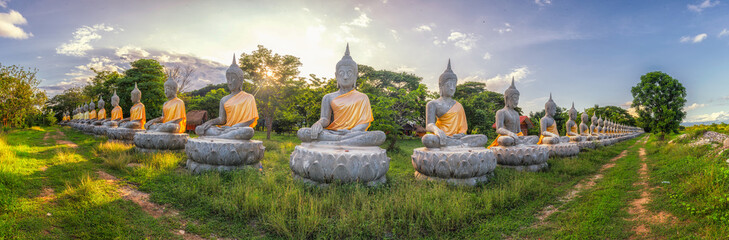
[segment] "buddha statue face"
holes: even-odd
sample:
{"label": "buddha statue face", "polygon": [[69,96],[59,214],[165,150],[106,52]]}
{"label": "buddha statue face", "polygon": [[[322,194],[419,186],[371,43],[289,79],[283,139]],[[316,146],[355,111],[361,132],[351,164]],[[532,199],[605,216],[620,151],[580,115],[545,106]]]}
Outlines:
{"label": "buddha statue face", "polygon": [[584,113],[581,116],[581,122],[587,124],[589,120],[589,116],[586,112],[582,112]]}
{"label": "buddha statue face", "polygon": [[568,113],[569,113],[569,119],[571,120],[575,120],[577,117],[577,112],[574,108],[574,107],[570,109]]}
{"label": "buddha statue face", "polygon": [[141,92],[138,88],[136,82],[135,84],[135,88],[132,90],[131,95],[131,99],[134,104],[139,103],[141,100]]}
{"label": "buddha statue face", "polygon": [[165,94],[168,99],[172,99],[176,98],[178,88],[176,82],[173,81],[173,80],[169,80],[165,82],[164,86]]}
{"label": "buddha statue face", "polygon": [[226,79],[228,86],[230,92],[237,92],[242,90],[242,86],[245,73],[243,71],[237,64],[235,59],[235,55],[233,55],[233,58],[232,63],[226,72]]}
{"label": "buddha statue face", "polygon": [[90,110],[95,110],[95,104],[94,106],[93,102],[89,102],[88,106]]}
{"label": "buddha statue face", "polygon": [[340,61],[336,64],[335,73],[336,80],[339,88],[352,88],[355,86],[358,75],[358,67],[351,57],[349,53],[349,49],[348,44],[345,51],[345,54]]}
{"label": "buddha statue face", "polygon": [[115,107],[119,106],[119,98],[116,93],[116,92],[115,90],[114,94],[111,99],[111,103],[113,107]]}
{"label": "buddha statue face", "polygon": [[100,109],[102,109],[104,107],[105,103],[103,100],[103,99],[100,98],[97,104],[97,108]]}
{"label": "buddha statue face", "polygon": [[506,90],[504,94],[505,106],[510,109],[514,109],[518,105],[520,93],[519,92],[515,87],[514,80],[513,76],[512,79],[511,86]]}
{"label": "buddha statue face", "polygon": [[441,97],[450,98],[454,96],[456,90],[457,80],[457,76],[453,72],[451,68],[451,64],[449,59],[446,71],[440,75],[439,80],[439,90]]}
{"label": "buddha statue face", "polygon": [[546,104],[545,105],[545,114],[550,117],[552,117],[555,115],[556,111],[556,105],[552,99],[551,93],[550,92],[550,97]]}

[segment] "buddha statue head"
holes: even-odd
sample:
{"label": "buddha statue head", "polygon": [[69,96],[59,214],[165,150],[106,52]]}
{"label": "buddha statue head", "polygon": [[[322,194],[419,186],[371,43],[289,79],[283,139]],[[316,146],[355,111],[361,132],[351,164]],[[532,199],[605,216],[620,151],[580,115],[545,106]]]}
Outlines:
{"label": "buddha statue head", "polygon": [[350,55],[349,46],[347,43],[346,49],[344,55],[338,63],[336,64],[335,75],[337,82],[339,88],[345,87],[346,88],[354,88],[358,75],[358,66],[357,64]]}
{"label": "buddha statue head", "polygon": [[450,98],[454,96],[456,89],[457,82],[457,78],[456,74],[452,71],[450,59],[449,59],[447,67],[445,71],[440,75],[439,80],[439,88],[441,97]]}
{"label": "buddha statue head", "polygon": [[510,87],[506,89],[505,93],[504,94],[505,103],[506,107],[512,109],[516,107],[517,107],[519,99],[520,94],[518,90],[516,88],[514,84],[514,79],[512,76],[512,81]]}
{"label": "buddha statue head", "polygon": [[573,102],[571,107],[568,112],[569,118],[569,119],[574,121],[576,119],[577,115],[578,112],[576,110],[574,106],[574,102]]}
{"label": "buddha statue head", "polygon": [[598,117],[596,116],[596,112],[597,111],[593,112],[593,116],[591,118],[591,123],[595,125],[599,124],[598,123]]}
{"label": "buddha statue head", "polygon": [[601,116],[598,118],[598,124],[600,127],[604,127],[605,125],[604,126],[605,121],[603,120]]}
{"label": "buddha statue head", "polygon": [[581,122],[587,125],[589,121],[589,116],[586,111],[581,114]]}
{"label": "buddha statue head", "polygon": [[168,79],[164,84],[164,88],[165,94],[168,99],[173,99],[177,97],[178,83],[177,85],[176,81],[172,80],[172,78],[168,78]]}
{"label": "buddha statue head", "polygon": [[245,76],[245,74],[243,70],[238,66],[236,62],[235,55],[233,55],[233,59],[231,64],[227,70],[226,71],[226,78],[229,90],[232,93],[237,92],[242,90],[243,80]]}
{"label": "buddha statue head", "polygon": [[111,98],[111,103],[113,107],[115,107],[119,106],[119,101],[120,101],[119,97],[116,92],[116,91],[115,89],[113,96]]}
{"label": "buddha statue head", "polygon": [[104,108],[105,103],[104,101],[100,96],[99,99],[97,103],[97,108],[100,109]]}
{"label": "buddha statue head", "polygon": [[554,102],[552,98],[552,94],[550,92],[550,96],[549,99],[545,104],[545,114],[551,118],[555,115],[557,106],[555,102]]}
{"label": "buddha statue head", "polygon": [[94,106],[93,101],[90,101],[88,104],[89,111],[90,110],[95,110],[95,104]]}
{"label": "buddha statue head", "polygon": [[141,91],[138,89],[137,84],[136,82],[134,88],[131,92],[131,99],[134,104],[139,103],[141,100]]}

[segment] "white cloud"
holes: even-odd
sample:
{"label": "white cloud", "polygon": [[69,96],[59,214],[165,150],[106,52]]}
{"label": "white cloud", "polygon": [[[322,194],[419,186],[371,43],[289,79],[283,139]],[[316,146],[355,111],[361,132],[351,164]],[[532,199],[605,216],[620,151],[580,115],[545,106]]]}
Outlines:
{"label": "white cloud", "polygon": [[355,7],[355,10],[359,12],[361,12],[360,13],[359,17],[351,21],[349,24],[350,25],[362,27],[368,27],[368,26],[372,19],[368,17],[366,13],[362,12],[358,7]]}
{"label": "white cloud", "polygon": [[718,5],[720,1],[716,1],[706,0],[698,4],[694,5],[690,4],[687,5],[687,8],[692,11],[696,12],[700,12],[707,8],[710,8]]}
{"label": "white cloud", "polygon": [[432,28],[430,26],[426,25],[422,25],[420,26],[419,26],[413,29],[416,31],[421,32],[428,32],[432,31]]}
{"label": "white cloud", "polygon": [[505,33],[512,32],[512,27],[509,22],[505,23],[504,22],[504,27],[500,28],[495,28],[494,31],[496,31],[500,33],[501,34]]}
{"label": "white cloud", "polygon": [[310,12],[310,9],[309,9],[305,7],[301,9],[306,12]]}
{"label": "white cloud", "polygon": [[681,37],[679,41],[682,43],[689,43],[687,42],[695,43],[699,43],[706,39],[708,35],[706,33],[702,33],[692,37],[690,36],[685,36]]}
{"label": "white cloud", "polygon": [[397,41],[401,40],[400,39],[400,37],[397,31],[393,29],[390,29],[390,32],[393,38]]}
{"label": "white cloud", "polygon": [[7,8],[7,5],[10,0],[0,0],[0,7],[5,8]]}
{"label": "white cloud", "polygon": [[718,35],[718,37],[723,37],[729,35],[729,30],[727,30],[726,28],[722,30]]}
{"label": "white cloud", "polygon": [[[23,25],[27,24],[27,20],[18,12],[11,9],[9,13],[0,13],[0,37],[10,38],[17,39],[26,39],[33,36],[33,34],[25,32],[22,28],[15,26],[18,25]],[[7,2],[3,2],[0,0],[0,4],[7,4]]]}
{"label": "white cloud", "polygon": [[307,39],[308,39],[314,42],[320,42],[325,31],[326,31],[326,27],[320,24],[316,26],[311,26],[307,27],[306,33]]}
{"label": "white cloud", "polygon": [[76,56],[78,57],[85,56],[87,51],[94,49],[90,44],[91,41],[101,39],[101,35],[98,34],[98,32],[109,32],[114,30],[114,28],[110,26],[103,24],[98,24],[90,27],[86,26],[79,28],[73,33],[73,39],[68,42],[63,44],[56,48],[56,53],[69,56]]}
{"label": "white cloud", "polygon": [[437,46],[440,45],[445,45],[447,42],[445,40],[441,40],[437,37],[434,37],[433,40],[433,44]]}
{"label": "white cloud", "polygon": [[483,57],[484,60],[489,60],[493,57],[492,56],[490,53],[486,52]]}
{"label": "white cloud", "polygon": [[703,114],[689,117],[684,121],[687,122],[702,122],[721,121],[725,121],[729,120],[729,112],[720,111],[718,112]]}
{"label": "white cloud", "polygon": [[684,107],[684,111],[689,111],[705,107],[705,104],[700,104],[694,103],[688,106]]}
{"label": "white cloud", "polygon": [[540,6],[551,5],[552,3],[552,1],[550,0],[535,0],[535,3]]}
{"label": "white cloud", "polygon": [[128,45],[120,48],[116,48],[115,55],[127,61],[133,61],[141,58],[145,58],[149,56],[149,52],[146,51],[138,47],[130,46],[132,45]]}
{"label": "white cloud", "polygon": [[499,74],[493,77],[487,79],[483,77],[480,73],[473,75],[468,76],[463,79],[463,82],[473,81],[477,82],[481,82],[485,83],[488,90],[502,93],[511,83],[512,76],[519,89],[519,83],[526,83],[531,81],[526,81],[526,76],[530,74],[530,71],[526,65],[525,66],[512,69],[511,72],[504,74]]}
{"label": "white cloud", "polygon": [[413,67],[405,66],[406,65],[402,65],[395,69],[395,72],[401,72],[414,73],[417,68]]}
{"label": "white cloud", "polygon": [[475,35],[471,33],[467,34],[455,31],[452,31],[450,35],[448,36],[447,40],[453,43],[455,46],[460,48],[466,51],[468,51],[474,47],[478,38]]}

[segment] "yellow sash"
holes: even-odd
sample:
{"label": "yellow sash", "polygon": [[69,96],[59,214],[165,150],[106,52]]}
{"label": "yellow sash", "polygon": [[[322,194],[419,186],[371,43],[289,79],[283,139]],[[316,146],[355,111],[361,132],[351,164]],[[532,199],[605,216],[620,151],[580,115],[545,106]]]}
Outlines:
{"label": "yellow sash", "polygon": [[130,121],[138,120],[143,128],[140,129],[144,129],[144,125],[146,122],[146,117],[145,106],[141,102],[136,104],[130,109]]}
{"label": "yellow sash", "polygon": [[[498,143],[498,139],[503,136],[505,136],[507,135],[503,135],[499,134],[494,140],[490,146],[488,148],[494,147],[495,146],[499,146]],[[524,136],[522,132],[518,132],[517,135],[518,136]]]}
{"label": "yellow sash", "polygon": [[183,119],[178,123],[180,127],[178,133],[184,133],[186,126],[186,115],[184,102],[180,98],[175,98],[170,100],[163,105],[163,118],[162,122],[164,123],[178,119]]}
{"label": "yellow sash", "polygon": [[447,136],[451,136],[455,134],[463,133],[467,133],[467,122],[465,112],[461,104],[456,102],[448,111],[440,117],[438,117],[435,124],[437,127],[445,132]]}
{"label": "yellow sash", "polygon": [[330,130],[351,129],[356,126],[361,124],[370,123],[374,120],[368,96],[355,90],[353,90],[345,94],[339,96],[332,100],[330,105],[333,111],[332,122],[325,128]]}
{"label": "yellow sash", "polygon": [[226,120],[226,124],[223,126],[232,126],[236,124],[254,120],[249,126],[252,128],[256,126],[259,118],[254,96],[245,92],[241,91],[229,99],[224,103],[224,107],[227,119]]}
{"label": "yellow sash", "polygon": [[97,117],[97,115],[96,110],[92,110],[89,115],[89,119],[96,119]]}
{"label": "yellow sash", "polygon": [[88,111],[84,113],[84,119],[89,119],[90,114]]}
{"label": "yellow sash", "polygon": [[578,128],[576,124],[574,124],[571,128],[571,132],[576,133],[578,133]]}
{"label": "yellow sash", "polygon": [[[558,129],[557,131],[556,121],[554,121],[552,125],[548,126],[546,129],[547,131],[555,134],[559,136]],[[542,141],[545,136],[541,134],[539,140],[537,144],[539,145],[542,144]]]}
{"label": "yellow sash", "polygon": [[115,120],[121,120],[123,117],[123,112],[121,107],[120,106],[116,106],[116,107],[112,109],[111,116],[111,120],[117,121]]}
{"label": "yellow sash", "polygon": [[104,120],[106,117],[106,113],[105,108],[104,110],[103,108],[99,110],[97,114],[97,119],[100,120]]}

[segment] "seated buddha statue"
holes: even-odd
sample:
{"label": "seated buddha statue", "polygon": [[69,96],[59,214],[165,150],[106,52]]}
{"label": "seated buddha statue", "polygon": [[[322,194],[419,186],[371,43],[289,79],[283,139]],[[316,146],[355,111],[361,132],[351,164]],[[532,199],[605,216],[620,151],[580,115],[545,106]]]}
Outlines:
{"label": "seated buddha statue", "polygon": [[97,120],[97,116],[96,107],[93,103],[93,102],[90,101],[88,104],[90,110],[89,115],[88,122],[90,123],[96,120]]}
{"label": "seated buddha statue", "polygon": [[545,116],[540,119],[540,136],[539,140],[537,144],[559,144],[560,142],[559,134],[557,129],[557,125],[556,121],[553,117],[556,112],[556,105],[552,99],[552,96],[550,92],[550,97],[545,106]]}
{"label": "seated buddha statue", "polygon": [[574,107],[574,102],[573,102],[571,107],[568,112],[569,118],[567,122],[566,123],[566,136],[568,136],[571,142],[578,142],[583,140],[579,131],[575,120],[577,116],[577,112],[575,108]]}
{"label": "seated buddha statue", "polygon": [[83,113],[82,120],[85,121],[89,119],[89,108],[86,104],[82,104]]}
{"label": "seated buddha statue", "polygon": [[177,97],[178,86],[176,82],[169,77],[164,86],[165,95],[169,100],[163,104],[163,116],[150,120],[145,124],[145,128],[149,131],[172,133],[184,133],[186,126],[186,114],[185,105],[183,101]]}
{"label": "seated buddha statue", "polygon": [[590,127],[586,124],[589,120],[589,115],[585,112],[583,112],[581,116],[581,122],[579,127],[580,133],[580,135],[584,137],[589,140],[592,140],[592,136],[590,131]]}
{"label": "seated buddha statue", "polygon": [[254,96],[241,90],[245,74],[237,64],[234,55],[232,63],[226,72],[226,78],[230,94],[222,98],[219,105],[219,116],[200,125],[195,130],[196,134],[203,136],[211,136],[217,138],[245,140],[250,140],[254,134],[254,128],[257,124],[259,117]]}
{"label": "seated buddha statue", "polygon": [[503,146],[511,146],[523,144],[532,145],[538,143],[538,138],[535,136],[524,136],[521,130],[520,115],[515,109],[518,104],[520,93],[515,87],[513,76],[510,87],[504,92],[505,107],[497,111],[495,116],[497,128],[496,126],[497,139],[488,147]]}
{"label": "seated buddha statue", "polygon": [[467,127],[466,115],[463,106],[458,102],[452,98],[455,93],[457,82],[457,77],[452,70],[450,60],[449,60],[447,68],[444,73],[439,76],[439,84],[440,98],[428,102],[426,106],[426,131],[433,134],[426,134],[422,139],[423,144],[429,148],[435,148],[456,146],[473,147],[484,147],[488,142],[488,138],[484,135],[466,135]]}
{"label": "seated buddha statue", "polygon": [[599,136],[599,132],[598,119],[595,112],[594,112],[592,117],[591,118],[591,122],[590,129],[591,135],[597,137]]}
{"label": "seated buddha statue", "polygon": [[120,100],[115,90],[114,93],[112,97],[111,96],[111,101],[113,108],[111,112],[111,116],[109,119],[104,122],[104,126],[113,127],[111,128],[117,127],[121,122],[123,118],[123,113],[122,109],[119,105]]}
{"label": "seated buddha statue", "polygon": [[131,99],[134,104],[130,110],[130,117],[123,120],[127,120],[125,122],[121,123],[120,127],[124,128],[133,129],[143,129],[146,121],[146,112],[144,104],[141,103],[141,92],[138,88],[135,82],[135,88],[131,92]]}
{"label": "seated buddha statue", "polygon": [[350,55],[348,44],[344,56],[336,65],[335,75],[339,90],[335,92],[325,95],[322,100],[320,119],[309,128],[301,128],[297,133],[298,138],[303,142],[315,142],[319,144],[325,144],[355,146],[378,146],[385,142],[385,136],[384,132],[378,131],[367,131],[372,121],[374,120],[368,96],[354,89],[358,75],[358,67],[356,63]]}
{"label": "seated buddha statue", "polygon": [[96,114],[96,119],[93,124],[96,125],[102,125],[103,123],[106,119],[106,112],[104,107],[105,105],[105,101],[100,97],[98,102],[97,103],[97,108],[99,109]]}

